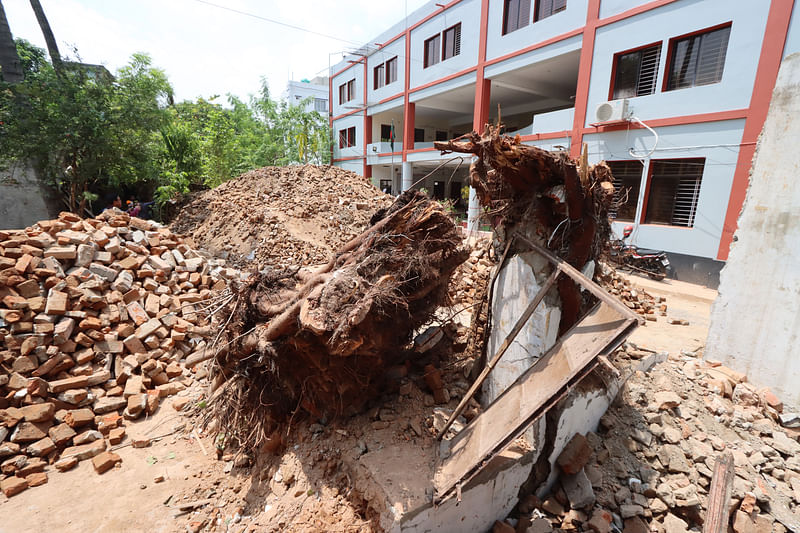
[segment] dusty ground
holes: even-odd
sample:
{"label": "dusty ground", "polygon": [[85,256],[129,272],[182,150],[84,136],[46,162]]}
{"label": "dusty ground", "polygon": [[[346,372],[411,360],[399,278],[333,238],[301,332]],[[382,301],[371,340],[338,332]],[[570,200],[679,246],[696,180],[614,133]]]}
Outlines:
{"label": "dusty ground", "polygon": [[[46,485],[33,488],[0,503],[0,533],[52,531],[68,532],[133,531],[173,532],[185,530],[200,518],[212,517],[220,531],[243,531],[253,526],[259,531],[280,506],[274,495],[276,474],[280,465],[269,465],[267,478],[260,483],[253,469],[235,468],[229,473],[224,472],[227,462],[218,460],[209,438],[202,439],[209,455],[204,455],[200,445],[191,437],[192,419],[176,413],[166,401],[152,419],[127,424],[129,435],[157,436],[169,432],[184,423],[185,429],[140,450],[128,446],[117,450],[123,460],[121,466],[102,475],[96,475],[89,461],[82,461],[76,469],[62,473],[53,470]],[[631,340],[654,350],[665,350],[676,355],[682,348],[691,350],[704,343],[711,304],[716,292],[706,288],[676,281],[657,282],[631,275],[632,282],[655,296],[667,296],[668,317],[682,318],[691,322],[689,326],[669,325],[665,316],[637,330]],[[406,412],[401,401],[384,415],[378,414],[375,426],[380,427],[381,418],[391,419],[391,428],[386,428],[386,445],[396,438],[409,439],[430,437],[416,435],[416,429],[425,432],[422,414]],[[322,495],[339,494],[336,484],[325,487],[314,484],[329,469],[322,457],[317,457],[317,465],[301,475],[300,467],[294,471],[303,490],[291,489],[299,507],[307,506]],[[359,438],[358,424],[371,423],[365,414],[364,419],[324,431],[341,431],[341,454],[356,455],[362,443],[366,450],[380,450],[383,445],[379,440],[365,442]],[[339,498],[338,508],[331,508],[323,523],[339,522],[337,530],[344,531],[342,520],[349,517],[358,525],[366,517],[358,515],[358,496],[343,494],[350,500]],[[184,502],[206,498],[217,499],[218,511],[209,505],[200,512],[175,516],[174,501]],[[297,447],[297,458],[312,457],[312,439]],[[302,529],[314,531],[313,520]],[[154,479],[162,474],[166,479],[156,484]],[[197,395],[201,392],[193,388],[188,394]],[[402,423],[395,422],[393,415],[402,419]],[[236,517],[236,508],[244,518]],[[288,473],[282,470],[277,479]]]}

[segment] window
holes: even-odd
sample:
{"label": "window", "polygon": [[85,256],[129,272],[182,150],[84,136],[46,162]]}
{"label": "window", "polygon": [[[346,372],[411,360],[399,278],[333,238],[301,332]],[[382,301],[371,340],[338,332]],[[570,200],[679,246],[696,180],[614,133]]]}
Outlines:
{"label": "window", "polygon": [[614,179],[613,183],[615,191],[612,205],[608,212],[611,218],[621,221],[626,221],[633,222],[635,218],[641,180],[642,176],[643,166],[639,161],[611,161],[606,163],[608,164],[612,172]]}
{"label": "window", "polygon": [[396,56],[386,62],[386,83],[387,85],[396,81],[397,81],[397,71],[398,61]]}
{"label": "window", "polygon": [[415,128],[414,133],[414,142],[424,142],[425,140],[425,130],[421,128]]}
{"label": "window", "polygon": [[661,49],[661,43],[631,52],[616,55],[614,66],[615,74],[611,99],[627,98],[652,94],[655,92]]}
{"label": "window", "polygon": [[668,63],[668,76],[665,90],[672,90],[721,82],[730,32],[730,26],[722,28],[691,36],[672,40],[670,44],[670,51]]}
{"label": "window", "polygon": [[536,0],[535,5],[534,22],[544,19],[554,14],[565,10],[567,2],[566,0]]}
{"label": "window", "polygon": [[315,98],[314,101],[314,110],[321,113],[324,113],[328,111],[327,100],[322,98]]}
{"label": "window", "polygon": [[356,142],[356,129],[354,126],[346,129],[339,130],[339,148],[344,148],[351,147],[355,146]]}
{"label": "window", "polygon": [[380,137],[382,142],[389,142],[391,139],[391,125],[383,124],[381,126],[381,130]]}
{"label": "window", "polygon": [[384,64],[380,64],[374,68],[374,89],[378,89],[382,87],[386,84],[386,80],[384,70]]}
{"label": "window", "polygon": [[439,52],[441,36],[438,34],[426,40],[424,44],[424,68],[426,68],[436,64],[439,62]]}
{"label": "window", "polygon": [[701,158],[693,159],[659,160],[651,162],[651,169],[644,209],[645,214],[644,219],[644,224],[663,224],[686,227],[693,227],[701,184],[705,160]]}
{"label": "window", "polygon": [[502,35],[505,35],[528,25],[530,18],[530,9],[531,5],[530,0],[504,0],[504,9]]}
{"label": "window", "polygon": [[459,23],[443,32],[443,37],[442,60],[446,60],[460,54],[461,26]]}
{"label": "window", "polygon": [[344,84],[340,85],[338,91],[339,101],[339,105],[352,100],[355,98],[355,79],[353,79]]}
{"label": "window", "polygon": [[385,193],[387,194],[391,194],[392,192],[392,181],[389,179],[381,179],[380,182],[380,190]]}
{"label": "window", "polygon": [[437,130],[435,133],[435,140],[438,141],[447,141],[448,139],[448,132],[446,131],[441,131]]}
{"label": "window", "polygon": [[457,181],[450,181],[450,190],[449,199],[454,200],[454,203],[458,203],[461,198],[461,182]]}

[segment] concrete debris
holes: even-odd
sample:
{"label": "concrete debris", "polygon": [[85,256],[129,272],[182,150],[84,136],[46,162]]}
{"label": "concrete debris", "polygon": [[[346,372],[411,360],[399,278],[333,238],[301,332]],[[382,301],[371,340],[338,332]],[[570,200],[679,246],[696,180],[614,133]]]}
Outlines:
{"label": "concrete debris", "polygon": [[[562,471],[560,482],[543,502],[530,495],[520,499],[514,518],[531,521],[543,514],[550,527],[571,531],[593,532],[606,531],[604,518],[608,512],[611,529],[631,533],[647,532],[682,533],[701,530],[707,508],[712,475],[717,458],[726,453],[732,453],[735,474],[730,501],[730,530],[737,533],[785,531],[784,522],[790,530],[800,509],[800,432],[789,427],[794,415],[783,416],[774,409],[780,403],[768,389],[759,389],[748,383],[746,376],[713,362],[707,362],[695,357],[701,351],[685,352],[657,366],[648,374],[637,372],[628,380],[620,401],[615,403],[601,419],[598,432],[574,436],[556,460]],[[627,343],[612,356],[614,364],[621,368],[635,363],[641,348]],[[720,379],[730,382],[734,393],[729,395],[715,382]],[[580,473],[568,475],[564,465],[582,465]],[[589,520],[576,520],[575,511],[590,516]],[[585,472],[593,472],[591,485],[586,477]],[[689,362],[693,368],[691,373],[683,372]]]}
{"label": "concrete debris", "polygon": [[[3,461],[3,491],[9,496],[47,481],[47,476],[21,479],[30,473],[33,458],[44,457],[59,470],[70,470],[77,461],[94,457],[95,469],[102,474],[118,461],[117,455],[105,451],[108,444],[119,444],[125,437],[118,413],[124,410],[126,418],[135,418],[148,411],[148,399],[175,394],[196,381],[180,361],[205,344],[208,333],[201,307],[227,287],[227,283],[219,274],[219,268],[195,251],[191,239],[182,238],[161,225],[109,209],[94,219],[82,219],[70,213],[62,213],[57,220],[42,221],[24,230],[3,230],[0,248],[0,332],[0,363],[5,372],[0,390],[0,456],[9,457]],[[131,399],[142,397],[141,406]]]}

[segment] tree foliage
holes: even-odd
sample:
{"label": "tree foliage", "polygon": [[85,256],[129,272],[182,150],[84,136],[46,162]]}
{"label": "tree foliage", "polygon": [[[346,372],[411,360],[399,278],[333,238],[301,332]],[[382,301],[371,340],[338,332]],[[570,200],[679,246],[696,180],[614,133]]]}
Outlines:
{"label": "tree foliage", "polygon": [[0,164],[18,160],[31,162],[42,179],[60,189],[68,197],[70,209],[82,212],[86,202],[96,198],[97,193],[120,189],[138,190],[143,198],[154,191],[156,200],[162,203],[193,188],[213,187],[245,171],[263,166],[311,162],[321,164],[329,163],[331,141],[326,116],[271,99],[266,81],[247,103],[234,96],[219,97],[174,103],[172,87],[164,71],[154,67],[146,54],[134,54],[128,64],[111,76],[104,68],[66,61],[62,72],[56,72],[42,50],[23,40],[17,40],[17,48],[25,75],[24,81],[14,85],[0,85]]}

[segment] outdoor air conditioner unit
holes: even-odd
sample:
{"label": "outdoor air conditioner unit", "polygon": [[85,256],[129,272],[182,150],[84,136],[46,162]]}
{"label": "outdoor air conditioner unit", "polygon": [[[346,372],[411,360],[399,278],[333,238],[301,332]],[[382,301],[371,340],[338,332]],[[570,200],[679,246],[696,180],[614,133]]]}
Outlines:
{"label": "outdoor air conditioner unit", "polygon": [[619,122],[627,120],[628,116],[628,99],[621,99],[605,102],[600,104],[596,107],[595,116],[596,122],[602,123],[609,122]]}

